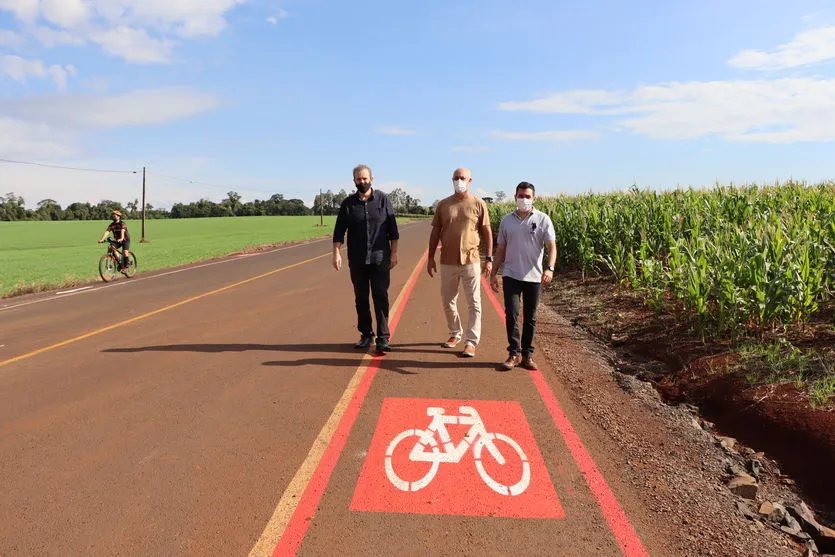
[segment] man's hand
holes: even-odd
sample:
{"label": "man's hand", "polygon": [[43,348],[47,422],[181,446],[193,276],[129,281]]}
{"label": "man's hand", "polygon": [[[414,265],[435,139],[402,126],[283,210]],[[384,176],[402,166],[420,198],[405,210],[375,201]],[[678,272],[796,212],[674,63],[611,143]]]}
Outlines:
{"label": "man's hand", "polygon": [[390,269],[393,269],[398,263],[398,256],[396,252],[392,252],[390,255]]}
{"label": "man's hand", "polygon": [[338,271],[341,271],[342,261],[341,255],[339,251],[335,251],[333,255],[332,262],[333,267]]}
{"label": "man's hand", "polygon": [[492,274],[490,278],[490,285],[493,291],[497,293],[499,292],[499,283],[498,276],[494,274]]}
{"label": "man's hand", "polygon": [[485,279],[489,278],[491,276],[492,268],[492,262],[486,262],[482,273]]}
{"label": "man's hand", "polygon": [[553,278],[553,272],[549,270],[545,270],[543,274],[542,282],[544,285],[548,285],[552,282]]}
{"label": "man's hand", "polygon": [[435,275],[433,274],[437,272],[437,267],[434,259],[429,259],[427,262],[427,271],[430,277],[432,277]]}
{"label": "man's hand", "polygon": [[104,240],[99,240],[98,243],[100,244],[104,243]]}

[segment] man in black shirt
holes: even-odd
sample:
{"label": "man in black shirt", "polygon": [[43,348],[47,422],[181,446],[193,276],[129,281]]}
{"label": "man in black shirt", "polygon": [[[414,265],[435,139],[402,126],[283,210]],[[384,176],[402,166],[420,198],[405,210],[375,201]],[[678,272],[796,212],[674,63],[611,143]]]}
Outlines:
{"label": "man in black shirt", "polygon": [[399,236],[394,209],[388,197],[382,192],[372,189],[373,176],[370,167],[359,165],[353,169],[353,177],[357,192],[347,197],[342,203],[337,216],[333,237],[333,266],[338,272],[342,266],[340,250],[347,231],[347,258],[354,290],[357,315],[357,327],[362,337],[354,346],[358,348],[368,348],[374,340],[369,300],[369,287],[373,300],[377,325],[376,352],[388,352],[390,333],[388,324],[390,271],[398,263],[397,248]]}

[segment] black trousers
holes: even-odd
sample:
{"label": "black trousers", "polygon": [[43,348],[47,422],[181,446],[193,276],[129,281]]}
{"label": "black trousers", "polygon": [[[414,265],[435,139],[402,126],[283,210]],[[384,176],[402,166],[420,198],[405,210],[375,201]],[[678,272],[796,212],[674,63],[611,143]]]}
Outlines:
{"label": "black trousers", "polygon": [[356,264],[350,265],[350,274],[354,289],[357,318],[357,328],[362,336],[374,336],[369,299],[369,290],[373,299],[377,328],[377,338],[389,341],[390,333],[388,321],[389,317],[389,302],[388,291],[390,283],[390,261],[386,259],[378,264]]}
{"label": "black trousers", "polygon": [[[503,277],[503,287],[505,307],[505,318],[508,343],[507,351],[511,354],[533,355],[534,350],[532,343],[536,327],[536,314],[542,283],[521,281],[508,277]],[[521,338],[518,323],[518,317],[520,310],[520,305],[523,305],[523,320]]]}

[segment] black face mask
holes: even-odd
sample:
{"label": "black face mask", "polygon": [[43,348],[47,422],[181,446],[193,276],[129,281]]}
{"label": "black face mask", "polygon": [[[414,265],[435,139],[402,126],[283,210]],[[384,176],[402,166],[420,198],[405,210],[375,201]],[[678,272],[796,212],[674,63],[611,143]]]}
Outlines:
{"label": "black face mask", "polygon": [[360,193],[364,194],[368,192],[372,184],[368,183],[358,183],[360,184],[355,184],[357,189]]}

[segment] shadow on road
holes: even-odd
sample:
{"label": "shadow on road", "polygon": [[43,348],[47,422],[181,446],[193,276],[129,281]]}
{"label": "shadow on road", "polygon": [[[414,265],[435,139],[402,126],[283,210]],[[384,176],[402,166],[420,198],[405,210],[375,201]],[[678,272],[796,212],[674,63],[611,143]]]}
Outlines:
{"label": "shadow on road", "polygon": [[[114,353],[167,352],[190,352],[213,353],[259,351],[294,352],[309,352],[313,353],[332,352],[351,354],[363,354],[363,351],[354,348],[352,344],[341,343],[339,344],[179,344],[113,348],[105,349],[101,352]],[[449,353],[454,350],[440,348],[440,343],[416,343],[414,344],[393,344],[393,349],[403,352]],[[437,350],[422,350],[421,347],[431,347],[437,347]]]}
{"label": "shadow on road", "polygon": [[[419,372],[411,371],[404,368],[427,369],[447,369],[451,371],[458,370],[464,367],[468,369],[482,369],[487,368],[499,371],[504,371],[499,364],[492,362],[475,361],[471,360],[461,364],[462,359],[456,354],[452,354],[453,358],[446,362],[411,360],[394,358],[390,355],[384,356],[380,359],[379,367],[380,371],[389,371],[403,375],[413,375]],[[296,367],[309,365],[320,366],[349,367],[358,365],[355,360],[328,358],[305,358],[307,359],[262,362],[264,366],[289,367]]]}
{"label": "shadow on road", "polygon": [[276,344],[172,344],[170,345],[159,345],[132,347],[112,348],[102,350],[102,352],[119,353],[160,352],[189,352],[212,353],[259,351],[280,351],[303,352],[307,351],[324,352],[337,352],[350,353],[359,352],[350,345],[344,344],[288,344],[284,345]]}
{"label": "shadow on road", "polygon": [[[409,344],[393,344],[391,353],[380,360],[379,369],[406,375],[410,375],[418,373],[403,368],[430,369],[458,369],[462,366],[481,369],[490,368],[496,371],[506,371],[498,363],[468,360],[464,363],[459,349],[443,348],[440,343],[413,343]],[[352,344],[245,344],[178,344],[112,348],[101,350],[108,353],[171,352],[219,353],[256,351],[279,352],[292,352],[313,354],[330,353],[350,354],[360,357],[366,352],[354,348]],[[317,358],[305,358],[296,360],[284,360],[263,362],[264,366],[293,367],[312,365],[334,367],[356,367],[359,363],[359,359]],[[394,354],[408,354],[421,353],[446,355],[450,360],[445,362],[398,359]]]}

